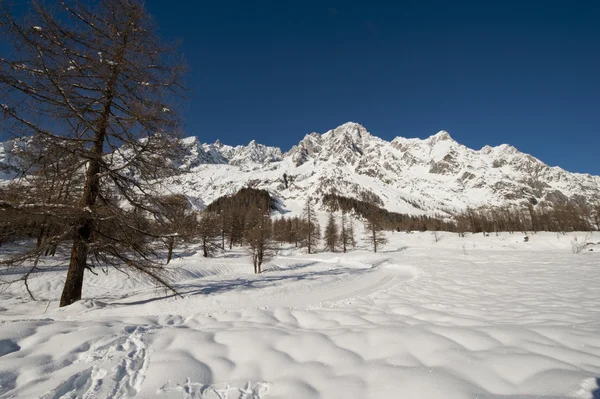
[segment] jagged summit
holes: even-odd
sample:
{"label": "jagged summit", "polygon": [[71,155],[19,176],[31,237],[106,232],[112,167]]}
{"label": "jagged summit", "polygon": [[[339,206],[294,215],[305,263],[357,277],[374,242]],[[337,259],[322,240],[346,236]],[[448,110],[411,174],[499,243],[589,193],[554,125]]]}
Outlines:
{"label": "jagged summit", "polygon": [[364,136],[370,136],[370,134],[365,127],[360,124],[353,122],[348,122],[335,128],[323,134],[323,137],[334,136],[348,136],[352,137],[356,139],[360,139]]}
{"label": "jagged summit", "polygon": [[441,141],[454,141],[450,134],[446,131],[442,130],[437,133],[427,138],[426,140],[431,143],[435,143]]}
{"label": "jagged summit", "polygon": [[[520,152],[514,147],[507,144],[473,150],[455,141],[447,131],[441,131],[425,139],[397,137],[389,142],[373,135],[361,124],[349,122],[325,132],[308,134],[284,154],[278,147],[265,146],[252,139],[248,145],[229,146],[218,141],[212,144],[202,143],[196,136],[181,140],[182,150],[173,164],[180,166],[185,173],[172,182],[171,192],[180,192],[192,198],[194,203],[206,204],[223,195],[231,194],[243,187],[250,186],[269,190],[285,208],[294,211],[308,197],[319,199],[325,194],[334,191],[341,195],[359,198],[367,191],[379,197],[387,209],[404,213],[432,215],[450,213],[460,209],[485,205],[522,204],[555,204],[570,201],[596,201],[600,196],[600,177],[568,172],[558,167],[550,167],[534,157]],[[0,144],[0,174],[12,171],[9,163],[14,163],[14,146],[7,143]]]}
{"label": "jagged summit", "polygon": [[[215,172],[207,161],[197,172],[191,171],[192,180],[204,181],[208,170],[215,187],[207,197],[222,195],[251,183],[260,188],[268,189],[284,203],[302,201],[308,196],[317,198],[333,190],[343,195],[359,197],[366,191],[375,193],[389,210],[417,214],[435,214],[487,204],[498,205],[508,203],[554,203],[585,198],[591,200],[600,193],[600,177],[570,173],[555,167],[551,168],[532,156],[520,152],[511,145],[486,146],[479,150],[473,150],[455,141],[448,132],[443,130],[425,139],[397,137],[390,142],[373,135],[363,126],[354,122],[348,122],[326,132],[307,134],[287,152],[283,153],[278,148],[262,146],[253,141],[247,146],[219,146],[203,144],[203,148],[217,151],[216,162],[234,167],[223,175]],[[288,184],[284,184],[282,175],[288,176]]]}
{"label": "jagged summit", "polygon": [[349,121],[337,127],[336,129],[361,129],[366,131],[366,128],[362,125],[359,123],[351,121]]}

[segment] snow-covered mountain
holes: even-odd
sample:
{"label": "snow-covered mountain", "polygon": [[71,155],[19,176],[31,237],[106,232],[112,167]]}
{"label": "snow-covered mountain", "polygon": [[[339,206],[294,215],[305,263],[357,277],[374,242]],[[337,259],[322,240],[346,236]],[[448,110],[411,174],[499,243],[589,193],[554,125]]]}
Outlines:
{"label": "snow-covered mountain", "polygon": [[24,169],[24,166],[21,158],[19,155],[21,152],[21,147],[27,142],[24,140],[9,140],[4,142],[0,142],[0,181],[12,179],[18,176],[20,171]]}
{"label": "snow-covered mountain", "polygon": [[245,186],[267,189],[291,210],[296,210],[307,196],[318,198],[333,191],[339,194],[358,198],[369,190],[379,196],[388,210],[414,214],[430,214],[451,212],[471,206],[529,202],[535,204],[542,202],[561,203],[571,200],[585,200],[595,202],[600,193],[600,177],[568,172],[558,167],[551,167],[530,155],[522,153],[512,146],[504,145],[473,150],[458,143],[446,132],[442,131],[424,140],[398,137],[389,142],[372,135],[360,124],[350,122],[322,134],[310,133],[284,154],[279,148],[265,146],[252,141],[246,146],[231,147],[220,143],[202,144],[194,137],[183,140],[185,150],[181,164],[189,168],[189,172],[178,178],[172,189],[192,197],[200,197],[205,205],[220,196],[233,193]]}
{"label": "snow-covered mountain", "polygon": [[[398,137],[389,142],[372,135],[360,124],[349,122],[322,134],[312,133],[307,135],[287,152],[251,141],[248,145],[234,147],[217,142],[211,144],[201,143],[197,136],[181,140],[181,150],[175,163],[185,172],[164,182],[169,191],[184,194],[197,204],[208,204],[218,197],[234,193],[244,186],[266,189],[277,198],[284,209],[298,211],[308,195],[319,200],[326,193],[335,192],[341,195],[359,198],[368,192],[376,194],[389,211],[414,214],[436,214],[451,213],[469,206],[515,204],[528,202],[534,204],[542,202],[559,203],[584,200],[595,203],[600,196],[600,177],[568,172],[558,167],[551,167],[530,155],[522,153],[510,145],[487,146],[475,151],[458,143],[446,132],[442,131],[424,140]],[[0,171],[10,158],[10,146],[5,142],[0,148]]]}

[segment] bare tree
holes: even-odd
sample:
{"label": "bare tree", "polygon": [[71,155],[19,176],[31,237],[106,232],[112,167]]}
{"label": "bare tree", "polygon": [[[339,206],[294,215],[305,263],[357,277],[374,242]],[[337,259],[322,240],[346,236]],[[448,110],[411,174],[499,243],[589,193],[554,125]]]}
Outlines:
{"label": "bare tree", "polygon": [[227,232],[227,220],[226,211],[222,210],[218,212],[218,225],[220,237],[221,241],[220,248],[223,252],[225,249],[225,239]]}
{"label": "bare tree", "polygon": [[334,217],[333,212],[330,211],[327,224],[325,228],[325,232],[324,236],[326,249],[332,252],[336,252],[336,248],[339,240],[338,227]]}
{"label": "bare tree", "polygon": [[275,248],[271,239],[271,223],[268,210],[261,210],[253,206],[248,210],[248,216],[246,220],[245,241],[253,263],[255,273],[259,275],[262,271],[262,264],[269,261],[275,254]]}
{"label": "bare tree", "polygon": [[220,225],[219,216],[213,212],[205,211],[201,213],[196,231],[196,233],[201,242],[203,254],[204,257],[212,257],[216,250],[220,249],[220,245],[217,244],[220,234]]}
{"label": "bare tree", "polygon": [[347,228],[349,241],[352,246],[353,249],[356,249],[357,242],[356,239],[354,227],[354,221],[352,217],[348,217],[348,226]]}
{"label": "bare tree", "polygon": [[349,221],[347,216],[345,212],[342,212],[340,227],[339,242],[342,247],[342,252],[346,253],[348,248],[353,242],[353,230],[351,227],[351,221]]}
{"label": "bare tree", "polygon": [[184,195],[178,194],[163,197],[158,199],[159,212],[156,216],[159,223],[159,229],[162,234],[166,235],[165,239],[168,251],[167,255],[166,264],[170,263],[176,241],[187,241],[191,240],[194,233],[196,221],[195,216],[191,211],[191,207],[187,199]]}
{"label": "bare tree", "polygon": [[467,217],[463,214],[460,214],[456,216],[456,229],[458,236],[462,238],[465,237],[466,232],[470,230],[469,222]]}
{"label": "bare tree", "polygon": [[383,222],[380,217],[376,214],[368,215],[365,225],[365,233],[366,235],[365,240],[369,242],[372,247],[374,252],[377,252],[379,246],[387,244],[387,238],[386,238],[383,226]]}
{"label": "bare tree", "polygon": [[[44,198],[38,196],[2,203],[3,208],[39,215],[64,214],[62,227],[44,233],[46,242],[70,243],[70,262],[60,303],[64,307],[81,298],[85,271],[107,265],[142,273],[159,283],[173,289],[166,279],[157,247],[163,236],[152,223],[152,215],[160,211],[156,205],[158,178],[174,173],[168,162],[176,142],[171,137],[178,129],[179,119],[173,109],[181,91],[180,81],[184,68],[173,46],[162,44],[155,33],[155,26],[140,0],[100,0],[94,8],[76,0],[61,0],[52,9],[39,2],[33,2],[31,12],[24,20],[16,20],[2,2],[0,14],[0,38],[14,47],[13,59],[0,58],[0,92],[3,130],[39,142],[40,154],[30,171],[30,178],[20,180],[25,187],[40,182],[51,187],[51,195]],[[58,187],[48,184],[45,174],[48,169],[43,160],[56,150],[70,154],[73,162],[62,183],[69,185],[69,199],[55,194]],[[4,263],[10,267],[20,263],[29,268],[23,276],[29,276],[39,270],[37,263],[43,247],[24,249],[22,253]]]}
{"label": "bare tree", "polygon": [[303,210],[302,215],[302,219],[303,223],[300,234],[301,234],[303,247],[306,247],[309,254],[314,252],[315,249],[320,238],[320,228],[316,217],[316,213],[313,205],[310,198],[307,198]]}

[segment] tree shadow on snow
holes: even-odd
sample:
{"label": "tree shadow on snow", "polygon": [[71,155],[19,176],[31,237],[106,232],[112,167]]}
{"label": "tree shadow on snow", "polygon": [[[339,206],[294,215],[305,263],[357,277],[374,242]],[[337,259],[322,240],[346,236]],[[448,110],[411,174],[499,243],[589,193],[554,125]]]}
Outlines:
{"label": "tree shadow on snow", "polygon": [[214,258],[223,258],[230,259],[246,257],[248,256],[247,254],[239,253],[226,253],[228,254],[224,254],[221,256],[217,256]]}
{"label": "tree shadow on snow", "polygon": [[[31,266],[15,266],[13,267],[9,267],[3,270],[0,270],[0,278],[3,277],[18,275],[21,276],[26,274],[31,270]],[[66,272],[68,269],[68,264],[58,265],[48,266],[44,265],[42,266],[38,266],[34,273],[31,275],[47,273],[50,272],[56,273],[59,272]]]}
{"label": "tree shadow on snow", "polygon": [[[204,284],[191,284],[176,287],[179,293],[185,297],[200,295],[206,295],[217,294],[227,292],[239,292],[264,288],[279,283],[285,284],[291,282],[320,280],[326,276],[334,276],[343,274],[349,271],[346,269],[333,269],[329,270],[319,271],[303,274],[277,275],[269,274],[251,275],[247,277],[241,277],[218,281],[207,282]],[[171,298],[176,297],[176,294],[163,295],[163,296],[128,302],[115,302],[110,304],[118,306],[140,305]],[[304,267],[309,264],[303,264]]]}
{"label": "tree shadow on snow", "polygon": [[290,271],[305,268],[316,264],[320,262],[315,261],[311,261],[311,262],[300,263],[296,264],[288,265],[290,266],[281,267],[273,263],[269,264],[265,270],[263,270],[263,273],[275,272],[280,271]]}
{"label": "tree shadow on snow", "polygon": [[378,252],[382,253],[389,253],[400,252],[408,249],[410,247],[406,246],[402,246],[404,247],[400,247],[395,249],[382,250]]}
{"label": "tree shadow on snow", "polygon": [[596,383],[597,387],[592,392],[592,399],[600,399],[600,378],[596,378]]}

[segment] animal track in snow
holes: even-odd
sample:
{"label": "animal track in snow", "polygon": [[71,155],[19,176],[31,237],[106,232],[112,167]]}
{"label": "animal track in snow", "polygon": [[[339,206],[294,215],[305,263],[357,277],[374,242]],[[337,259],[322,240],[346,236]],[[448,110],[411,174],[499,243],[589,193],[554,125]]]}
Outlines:
{"label": "animal track in snow", "polygon": [[74,398],[90,399],[99,397],[108,398],[126,398],[135,396],[139,391],[148,366],[147,348],[143,340],[144,336],[148,331],[148,327],[138,326],[129,326],[124,328],[125,334],[107,343],[98,342],[83,354],[80,361],[94,363],[92,367],[73,375],[43,397],[45,399]]}
{"label": "animal track in snow", "polygon": [[184,399],[260,399],[264,398],[268,395],[270,384],[265,382],[254,382],[248,381],[243,388],[235,387],[228,384],[204,384],[193,382],[188,378],[184,384],[172,384],[170,381],[159,389],[157,394],[172,392],[181,392]]}

